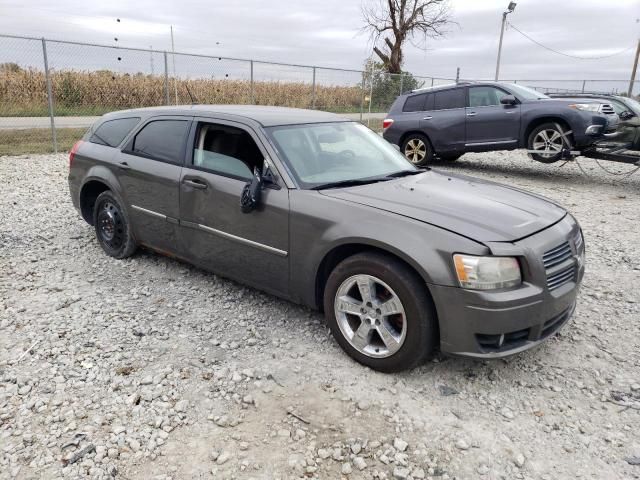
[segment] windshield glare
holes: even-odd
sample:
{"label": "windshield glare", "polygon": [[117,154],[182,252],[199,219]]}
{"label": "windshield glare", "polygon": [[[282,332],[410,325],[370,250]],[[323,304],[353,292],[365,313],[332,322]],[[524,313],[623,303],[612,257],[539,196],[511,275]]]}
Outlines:
{"label": "windshield glare", "polygon": [[303,188],[313,188],[328,183],[357,180],[365,180],[370,178],[381,177],[401,171],[413,171],[417,170],[401,153],[379,135],[363,125],[355,122],[340,122],[296,125],[272,127],[267,130],[273,142],[299,184]]}
{"label": "windshield glare", "polygon": [[508,86],[514,94],[522,99],[529,100],[544,99],[551,98],[531,88],[511,83]]}

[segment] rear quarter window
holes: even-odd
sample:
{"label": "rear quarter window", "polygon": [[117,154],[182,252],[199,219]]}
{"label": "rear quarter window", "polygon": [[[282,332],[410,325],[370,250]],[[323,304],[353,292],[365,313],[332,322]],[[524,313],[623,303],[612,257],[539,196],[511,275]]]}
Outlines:
{"label": "rear quarter window", "polygon": [[89,141],[93,143],[114,147],[120,145],[129,132],[139,123],[141,117],[131,117],[129,118],[123,118],[105,121],[92,132]]}
{"label": "rear quarter window", "polygon": [[403,112],[409,112],[424,111],[427,98],[428,94],[420,94],[418,95],[414,95],[407,97],[403,107]]}

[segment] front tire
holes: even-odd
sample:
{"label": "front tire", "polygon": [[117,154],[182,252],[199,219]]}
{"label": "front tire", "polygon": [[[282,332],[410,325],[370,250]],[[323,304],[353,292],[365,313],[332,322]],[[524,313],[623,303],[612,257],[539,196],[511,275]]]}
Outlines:
{"label": "front tire", "polygon": [[360,363],[381,372],[396,372],[412,368],[422,363],[432,354],[437,338],[437,324],[434,306],[424,283],[416,273],[397,259],[376,252],[365,252],[345,259],[330,274],[325,287],[324,298],[325,317],[334,337],[346,353]]}
{"label": "front tire", "polygon": [[[562,151],[566,148],[571,148],[571,144],[567,145],[568,136],[559,130],[560,126],[558,124],[549,122],[542,124],[534,129],[529,135],[527,145],[530,157],[539,162],[549,164],[559,161],[562,157]],[[539,152],[541,153],[533,153],[533,151]]]}
{"label": "front tire", "polygon": [[136,251],[136,244],[132,233],[128,215],[121,202],[111,191],[107,190],[102,193],[98,196],[94,205],[93,216],[93,221],[98,242],[107,255],[118,259],[122,259],[130,256]]}
{"label": "front tire", "polygon": [[411,134],[402,142],[401,151],[411,163],[417,166],[422,166],[431,163],[434,157],[434,151],[427,137],[421,134]]}

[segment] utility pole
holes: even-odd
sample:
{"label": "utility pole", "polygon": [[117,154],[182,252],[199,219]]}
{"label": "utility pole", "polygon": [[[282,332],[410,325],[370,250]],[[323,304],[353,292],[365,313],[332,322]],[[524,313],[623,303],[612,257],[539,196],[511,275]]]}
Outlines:
{"label": "utility pole", "polygon": [[515,10],[516,2],[511,1],[508,6],[507,11],[503,12],[502,17],[501,29],[499,43],[497,58],[496,68],[494,81],[498,81],[499,77],[500,63],[504,32],[506,21],[507,15]]}
{"label": "utility pole", "polygon": [[639,37],[635,57],[635,58],[631,75],[628,92],[628,97],[632,97],[637,68],[640,54],[640,39]]}
{"label": "utility pole", "polygon": [[176,106],[178,104],[177,85],[177,78],[175,62],[175,48],[174,41],[173,28],[171,24],[170,28],[171,34],[172,57],[173,68],[174,78],[174,88],[175,102]]}

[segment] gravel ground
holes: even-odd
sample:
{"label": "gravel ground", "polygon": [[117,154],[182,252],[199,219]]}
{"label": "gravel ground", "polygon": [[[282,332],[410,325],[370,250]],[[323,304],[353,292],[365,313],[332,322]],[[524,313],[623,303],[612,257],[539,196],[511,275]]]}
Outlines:
{"label": "gravel ground", "polygon": [[354,363],[335,345],[319,314],[218,277],[172,259],[144,251],[120,262],[105,256],[71,204],[66,186],[66,156],[0,157],[0,460],[0,478],[192,478],[283,479],[287,478],[356,479],[640,479],[640,256],[640,173],[618,182],[596,169],[583,172],[575,165],[539,165],[517,152],[466,156],[441,168],[505,182],[554,198],[572,211],[584,227],[588,256],[587,271],[574,320],[558,335],[539,348],[507,360],[484,362],[440,357],[413,371],[394,375],[379,374]]}

